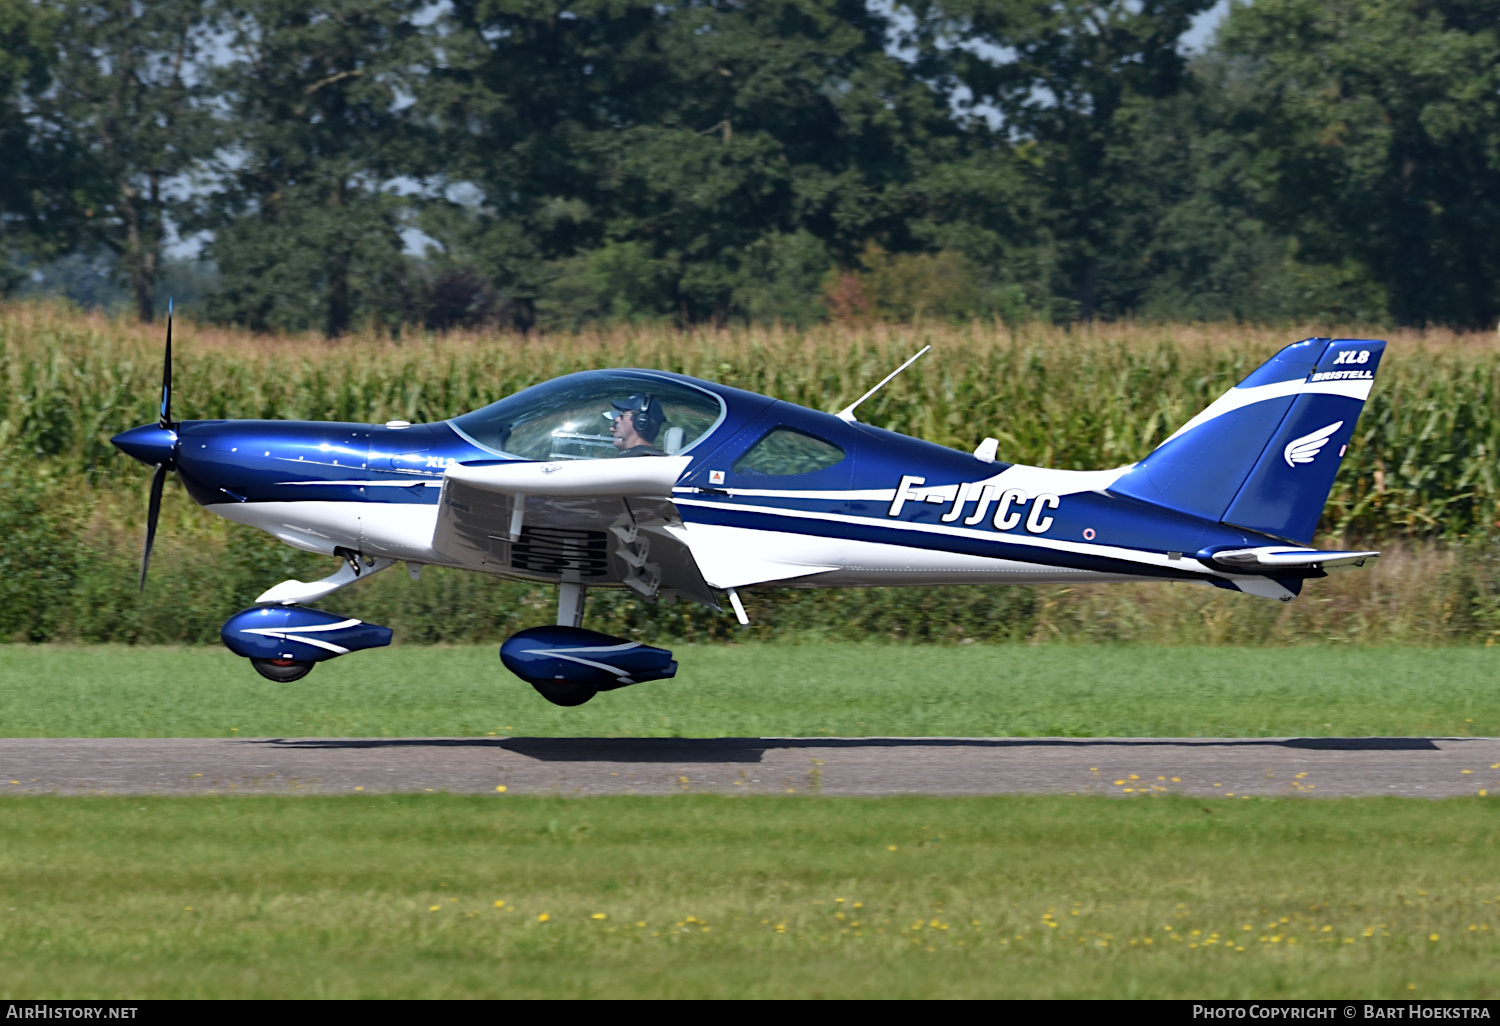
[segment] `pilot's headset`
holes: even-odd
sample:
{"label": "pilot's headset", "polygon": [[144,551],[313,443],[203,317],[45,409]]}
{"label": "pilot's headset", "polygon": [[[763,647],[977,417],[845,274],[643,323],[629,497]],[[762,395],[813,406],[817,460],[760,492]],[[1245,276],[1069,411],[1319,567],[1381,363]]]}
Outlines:
{"label": "pilot's headset", "polygon": [[651,394],[634,394],[624,400],[612,400],[611,405],[615,411],[605,411],[604,416],[611,421],[616,420],[623,413],[632,413],[632,423],[637,433],[648,442],[654,443],[665,421],[665,415],[660,402]]}

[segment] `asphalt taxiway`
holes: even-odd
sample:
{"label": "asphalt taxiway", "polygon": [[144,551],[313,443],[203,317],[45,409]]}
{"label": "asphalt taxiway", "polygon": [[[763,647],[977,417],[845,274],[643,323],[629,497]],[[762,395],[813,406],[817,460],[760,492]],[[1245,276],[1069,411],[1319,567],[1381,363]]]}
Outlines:
{"label": "asphalt taxiway", "polygon": [[971,795],[1057,793],[1128,795],[1171,792],[1202,796],[1399,796],[1432,798],[1500,792],[1500,739],[1403,737],[1351,738],[540,738],[236,738],[0,738],[0,788],[12,793],[121,794],[432,792],[566,795],[716,793],[859,795]]}

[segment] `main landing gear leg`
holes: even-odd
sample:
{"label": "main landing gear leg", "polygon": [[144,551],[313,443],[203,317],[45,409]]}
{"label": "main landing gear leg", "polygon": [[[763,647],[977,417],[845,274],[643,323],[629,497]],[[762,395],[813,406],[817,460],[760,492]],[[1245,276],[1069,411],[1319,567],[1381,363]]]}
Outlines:
{"label": "main landing gear leg", "polygon": [[586,586],[582,584],[564,582],[559,584],[558,597],[558,610],[556,622],[558,626],[577,628],[581,627],[583,617],[586,593]]}

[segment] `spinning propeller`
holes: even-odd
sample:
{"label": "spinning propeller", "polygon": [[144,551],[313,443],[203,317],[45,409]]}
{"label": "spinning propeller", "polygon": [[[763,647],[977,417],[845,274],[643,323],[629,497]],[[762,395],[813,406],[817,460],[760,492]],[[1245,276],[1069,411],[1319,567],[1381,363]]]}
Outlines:
{"label": "spinning propeller", "polygon": [[157,527],[164,484],[169,473],[175,469],[178,443],[177,424],[170,419],[170,403],[172,372],[171,346],[173,303],[169,301],[162,393],[157,424],[133,428],[112,438],[112,444],[128,455],[155,469],[150,488],[145,541],[138,588],[143,591]]}

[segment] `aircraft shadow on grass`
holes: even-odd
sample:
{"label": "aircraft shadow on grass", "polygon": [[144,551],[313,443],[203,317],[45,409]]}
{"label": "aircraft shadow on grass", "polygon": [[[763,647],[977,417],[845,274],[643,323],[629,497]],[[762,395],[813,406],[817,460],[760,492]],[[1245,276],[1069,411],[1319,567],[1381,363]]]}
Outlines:
{"label": "aircraft shadow on grass", "polygon": [[481,738],[288,739],[248,740],[244,743],[299,750],[328,749],[334,750],[460,747],[501,749],[544,762],[758,763],[769,749],[882,748],[955,748],[999,749],[1116,747],[1123,748],[1175,748],[1272,747],[1328,751],[1440,751],[1434,740],[1463,740],[1455,738],[1402,737],[1251,739],[943,738],[643,738],[535,737]]}

